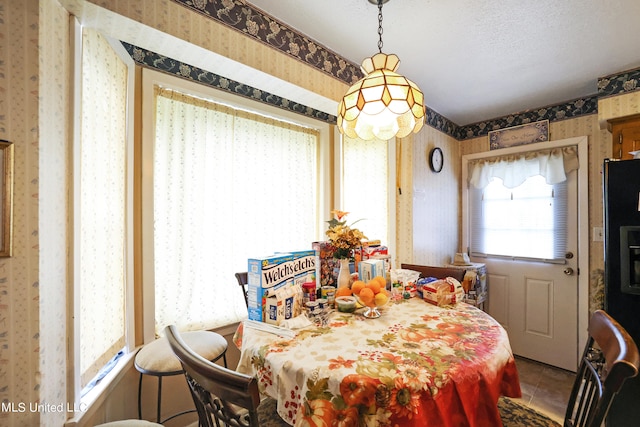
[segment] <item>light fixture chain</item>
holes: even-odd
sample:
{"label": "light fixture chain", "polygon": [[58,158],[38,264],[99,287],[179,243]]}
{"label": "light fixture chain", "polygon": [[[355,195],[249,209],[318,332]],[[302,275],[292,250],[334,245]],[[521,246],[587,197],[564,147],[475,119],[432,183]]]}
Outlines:
{"label": "light fixture chain", "polygon": [[383,0],[378,0],[378,9],[379,11],[378,16],[378,20],[379,24],[378,29],[379,38],[378,45],[379,52],[382,53],[383,42],[382,38],[383,30],[382,23],[383,19],[382,10]]}

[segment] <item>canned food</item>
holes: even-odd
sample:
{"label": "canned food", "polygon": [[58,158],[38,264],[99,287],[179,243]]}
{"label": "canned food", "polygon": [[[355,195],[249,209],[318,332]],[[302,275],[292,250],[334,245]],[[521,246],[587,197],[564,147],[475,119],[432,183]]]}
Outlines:
{"label": "canned food", "polygon": [[306,282],[302,284],[303,294],[303,302],[305,303],[309,301],[315,301],[316,299],[316,286],[314,282]]}
{"label": "canned food", "polygon": [[332,286],[322,286],[321,289],[321,294],[322,298],[327,298],[328,293],[333,292],[335,293],[335,290],[336,288]]}
{"label": "canned food", "polygon": [[312,313],[314,313],[317,311],[319,311],[319,305],[318,301],[309,301],[305,303],[306,308]]}
{"label": "canned food", "polygon": [[328,291],[326,295],[327,302],[329,306],[329,307],[334,308],[335,306],[335,292],[333,291]]}

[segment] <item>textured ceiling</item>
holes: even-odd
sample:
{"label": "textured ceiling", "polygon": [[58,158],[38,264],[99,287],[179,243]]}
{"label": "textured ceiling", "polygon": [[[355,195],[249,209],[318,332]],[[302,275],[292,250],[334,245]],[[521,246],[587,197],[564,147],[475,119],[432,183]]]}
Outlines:
{"label": "textured ceiling", "polygon": [[[640,67],[640,38],[637,34],[640,15],[640,0],[539,0],[535,1],[499,0],[391,0],[383,6],[383,52],[397,54],[401,61],[398,71],[418,84],[425,93],[426,105],[460,126],[596,94],[597,78]],[[367,0],[246,0],[248,2],[356,64],[378,51],[378,8]]]}

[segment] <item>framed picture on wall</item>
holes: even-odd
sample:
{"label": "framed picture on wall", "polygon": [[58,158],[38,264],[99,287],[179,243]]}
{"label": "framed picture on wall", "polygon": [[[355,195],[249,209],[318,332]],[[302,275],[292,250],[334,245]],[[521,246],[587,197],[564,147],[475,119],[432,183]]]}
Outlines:
{"label": "framed picture on wall", "polygon": [[549,120],[543,120],[537,122],[491,131],[489,133],[489,146],[490,150],[505,148],[539,142],[544,142],[549,140]]}
{"label": "framed picture on wall", "polygon": [[13,143],[5,140],[0,140],[0,186],[2,197],[0,205],[0,257],[10,257],[12,254],[12,231],[13,197],[13,177],[14,155],[14,148]]}

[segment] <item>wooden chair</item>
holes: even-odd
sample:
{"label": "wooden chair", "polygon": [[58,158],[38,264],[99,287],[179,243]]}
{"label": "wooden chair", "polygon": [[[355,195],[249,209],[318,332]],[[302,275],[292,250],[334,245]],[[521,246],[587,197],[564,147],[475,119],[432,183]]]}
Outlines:
{"label": "wooden chair", "polygon": [[446,267],[440,267],[430,266],[402,263],[401,268],[420,272],[422,277],[434,277],[440,279],[448,277],[452,277],[461,282],[464,280],[465,270]]}
{"label": "wooden chair", "polygon": [[242,291],[245,302],[248,309],[248,291],[247,287],[248,281],[248,273],[246,272],[239,272],[234,274],[237,280],[238,284]]}
{"label": "wooden chair", "polygon": [[268,398],[261,402],[257,378],[234,371],[206,360],[189,348],[174,325],[170,325],[165,330],[165,334],[173,351],[181,363],[198,413],[200,427],[228,426],[241,427],[284,427],[289,425],[276,414],[276,403],[274,399]]}
{"label": "wooden chair", "polygon": [[[611,404],[627,378],[636,376],[640,367],[640,358],[637,346],[624,328],[620,325],[604,311],[600,310],[593,313],[589,323],[589,336],[569,399],[563,427],[600,427],[608,412]],[[534,410],[513,400],[502,398],[499,405],[504,427],[529,426],[534,427],[558,426],[558,424]]]}

